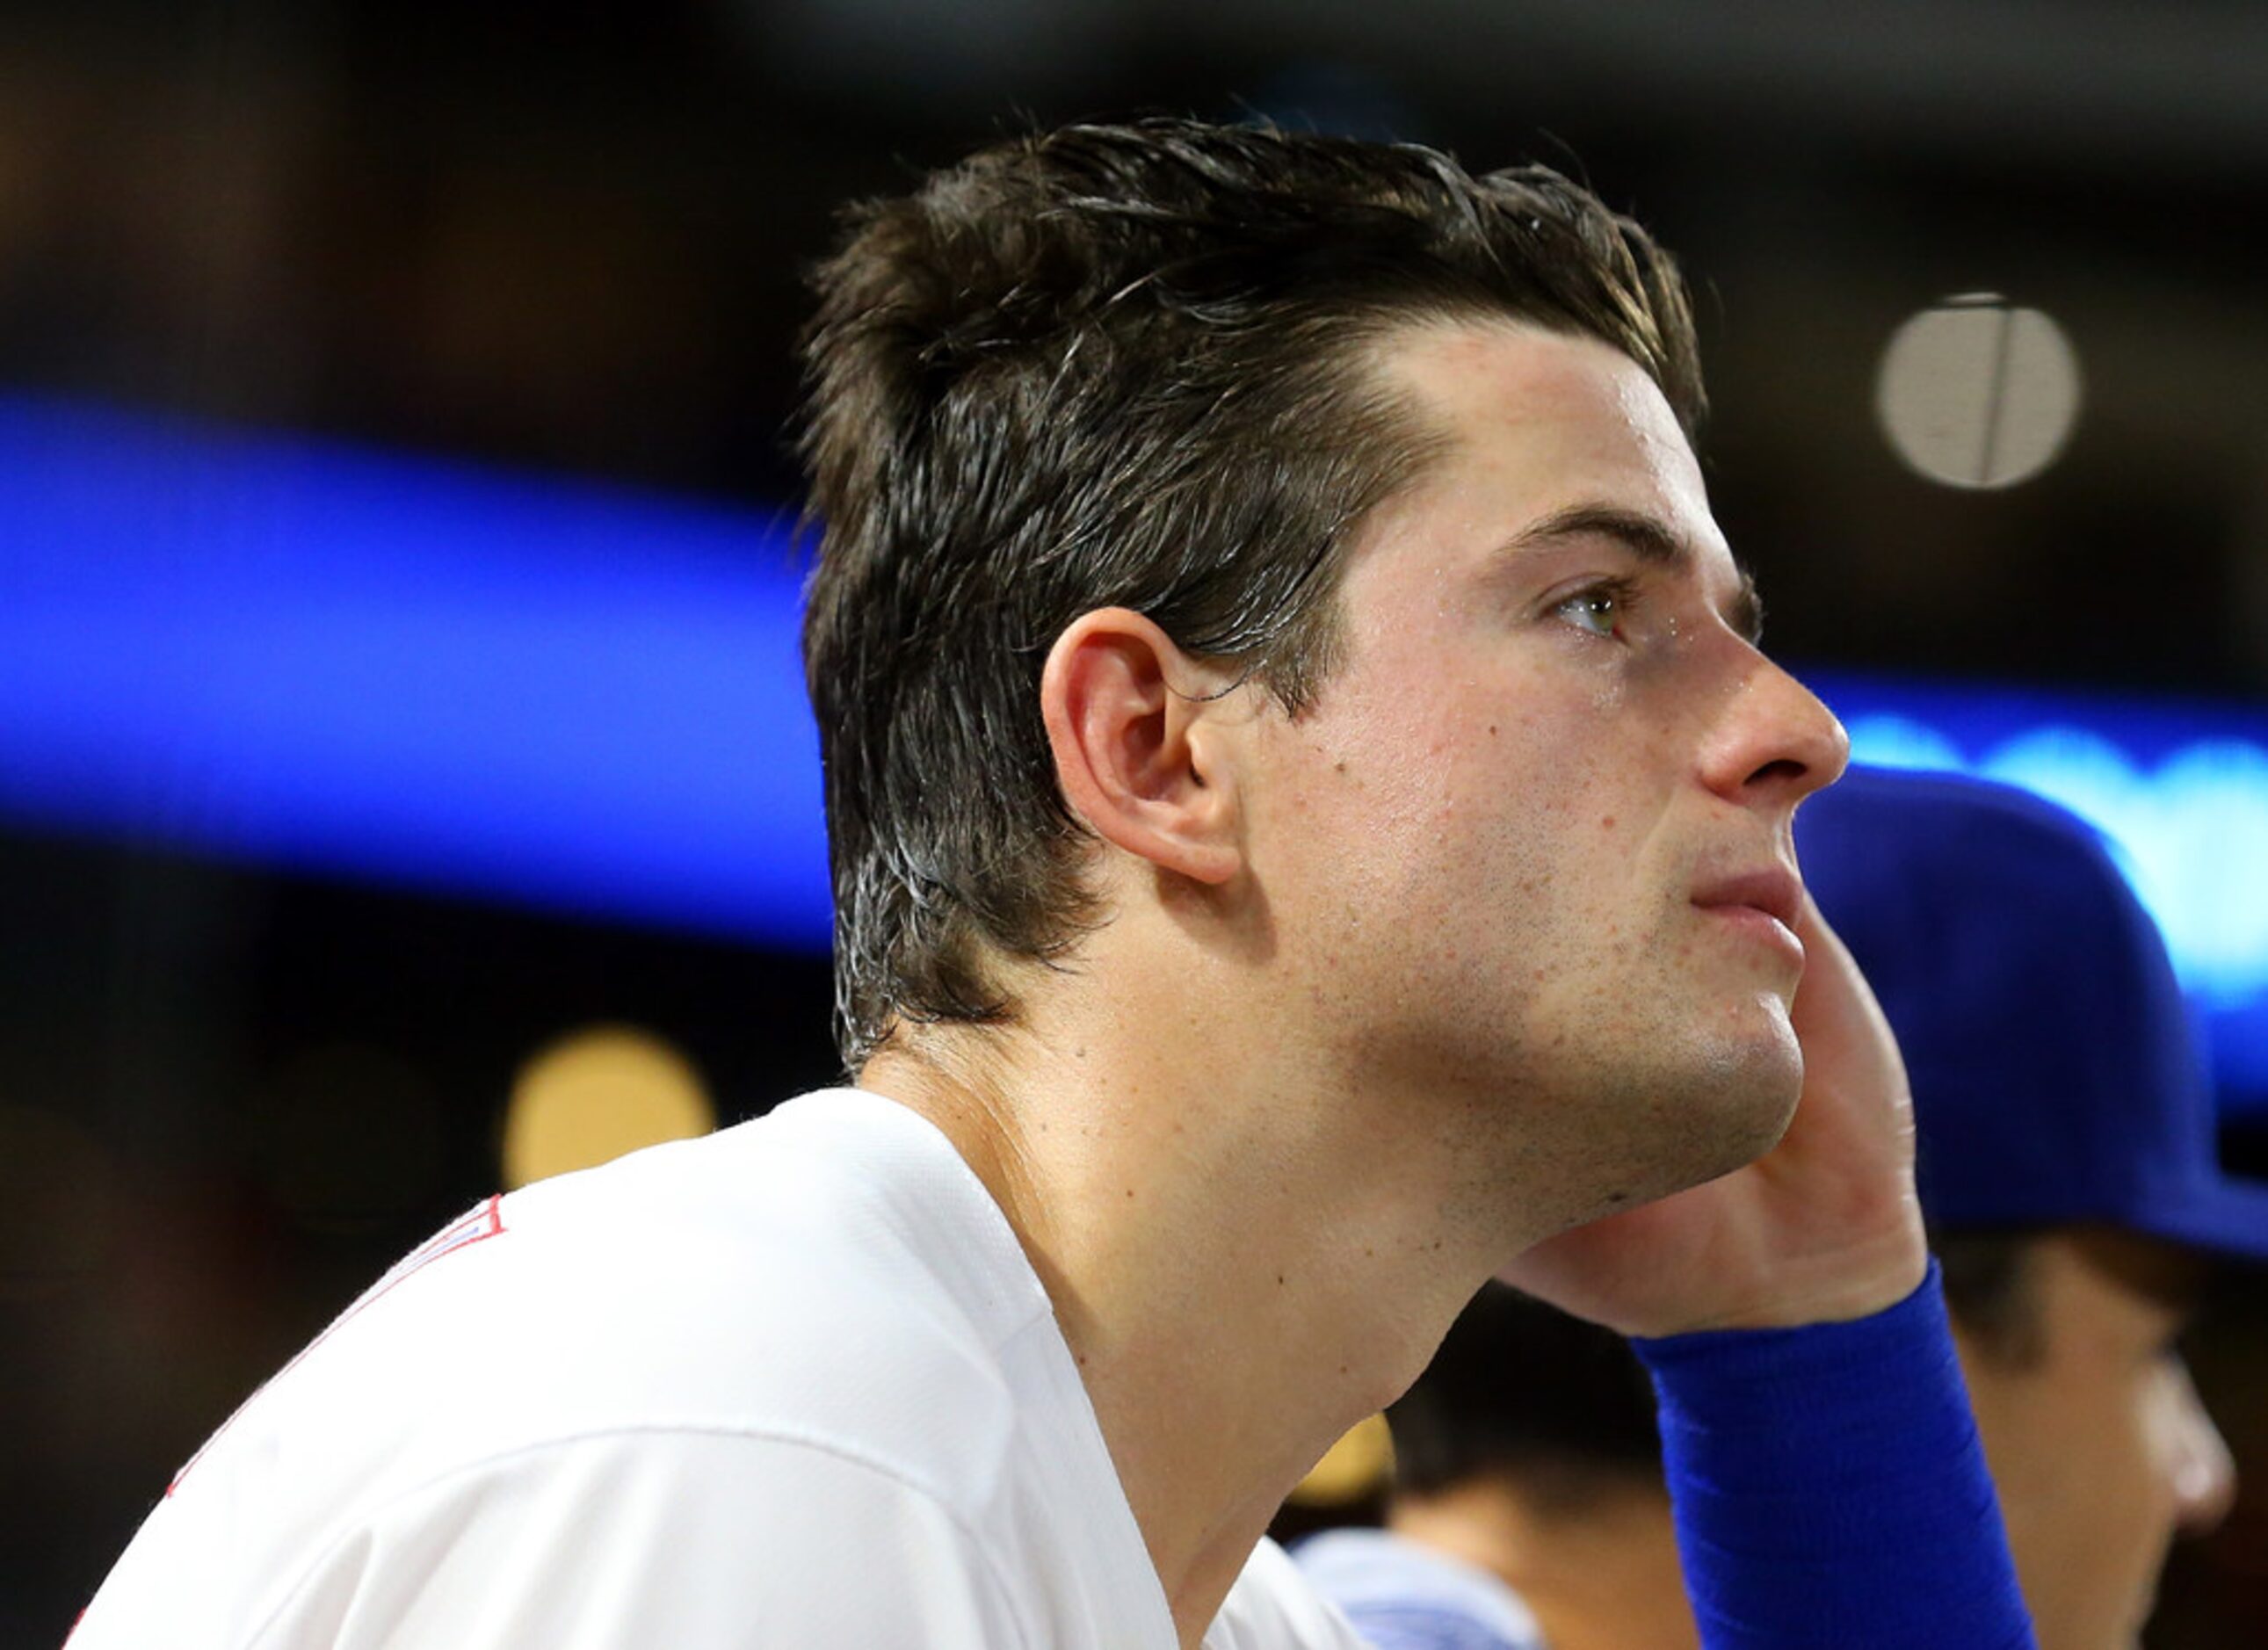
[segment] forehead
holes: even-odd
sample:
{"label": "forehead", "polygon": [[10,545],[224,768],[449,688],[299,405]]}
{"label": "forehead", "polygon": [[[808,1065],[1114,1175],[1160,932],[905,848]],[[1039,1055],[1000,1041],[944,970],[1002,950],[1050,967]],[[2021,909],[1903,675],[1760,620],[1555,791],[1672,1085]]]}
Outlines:
{"label": "forehead", "polygon": [[1634,539],[1697,580],[1705,600],[1732,615],[1753,615],[1753,595],[1712,518],[1692,447],[1653,379],[1612,344],[1515,322],[1426,322],[1390,333],[1372,350],[1372,368],[1421,430],[1428,453],[1418,475],[1373,510],[1354,537],[1344,592],[1353,615],[1385,590],[1456,580],[1551,572],[1555,557],[1532,557],[1523,546],[1584,536],[1565,524],[1614,519],[1640,527]]}
{"label": "forehead", "polygon": [[1420,323],[1388,334],[1374,349],[1373,369],[1405,400],[1438,444],[1433,459],[1409,487],[1381,508],[1378,538],[1419,514],[1458,538],[1465,529],[1501,542],[1557,512],[1603,506],[1654,518],[1711,564],[1712,578],[1736,578],[1728,549],[1709,512],[1705,490],[1692,448],[1660,388],[1637,363],[1604,342],[1512,320]]}

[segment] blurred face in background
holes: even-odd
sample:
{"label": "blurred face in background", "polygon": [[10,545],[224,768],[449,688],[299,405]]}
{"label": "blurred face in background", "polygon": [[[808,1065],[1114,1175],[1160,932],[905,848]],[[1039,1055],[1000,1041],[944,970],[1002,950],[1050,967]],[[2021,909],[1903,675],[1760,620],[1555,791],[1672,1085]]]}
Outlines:
{"label": "blurred face in background", "polygon": [[1956,1335],[1984,1444],[2000,1498],[2021,1583],[2035,1617],[2042,1650],[2113,1650],[2138,1645],[2173,1539],[2208,1530],[2226,1514],[2235,1488],[2229,1452],[2197,1396],[2176,1345],[2201,1280],[2203,1263],[2171,1245],[2121,1231],[2070,1230],[2034,1240],[2026,1256],[2032,1310],[2019,1346],[1984,1346],[1972,1336]]}

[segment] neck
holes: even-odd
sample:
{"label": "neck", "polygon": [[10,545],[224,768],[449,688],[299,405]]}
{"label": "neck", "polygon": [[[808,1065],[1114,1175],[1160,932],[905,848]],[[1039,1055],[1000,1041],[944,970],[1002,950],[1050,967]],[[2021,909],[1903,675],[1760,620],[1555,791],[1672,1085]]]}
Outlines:
{"label": "neck", "polygon": [[1384,1112],[1382,1097],[1348,1094],[1285,1056],[1289,1032],[1256,1035],[1251,1004],[1208,1025],[1188,993],[1168,1007],[1137,990],[1062,1004],[1011,1030],[926,1035],[918,1047],[895,1042],[861,1072],[861,1084],[921,1112],[945,1132],[998,1201],[1049,1292],[1185,1646],[1196,1646],[1285,1494],[1345,1429],[1399,1395],[1427,1361],[1456,1312],[1524,1235],[1457,1212],[1469,1162]]}
{"label": "neck", "polygon": [[1654,1484],[1607,1483],[1576,1504],[1526,1493],[1519,1484],[1502,1479],[1474,1479],[1429,1497],[1398,1499],[1388,1519],[1393,1532],[1491,1573],[1507,1584],[1530,1609],[1550,1650],[1697,1650],[1697,1634],[1684,1592],[1667,1493]]}

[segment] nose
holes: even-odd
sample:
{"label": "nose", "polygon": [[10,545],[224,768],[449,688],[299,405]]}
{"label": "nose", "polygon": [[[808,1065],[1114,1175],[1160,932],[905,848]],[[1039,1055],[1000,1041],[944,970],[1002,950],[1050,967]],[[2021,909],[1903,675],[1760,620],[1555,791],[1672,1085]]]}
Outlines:
{"label": "nose", "polygon": [[2176,1417],[2168,1462],[2179,1528],[2191,1536],[2206,1534],[2224,1521],[2233,1505],[2237,1486],[2233,1460],[2228,1445],[2200,1400],[2186,1367],[2176,1363],[2168,1373]]}
{"label": "nose", "polygon": [[1746,649],[1749,667],[1726,694],[1716,725],[1704,749],[1703,777],[1712,791],[1742,804],[1776,803],[1788,807],[1838,778],[1849,762],[1849,739],[1840,722],[1815,696],[1786,672],[1753,649]]}

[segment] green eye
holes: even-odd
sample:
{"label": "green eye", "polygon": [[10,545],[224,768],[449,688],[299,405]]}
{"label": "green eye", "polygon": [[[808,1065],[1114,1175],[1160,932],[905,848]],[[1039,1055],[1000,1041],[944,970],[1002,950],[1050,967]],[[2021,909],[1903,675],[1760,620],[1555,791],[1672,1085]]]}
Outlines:
{"label": "green eye", "polygon": [[1619,592],[1596,587],[1567,599],[1555,611],[1580,630],[1601,637],[1611,637],[1624,615],[1625,602]]}

